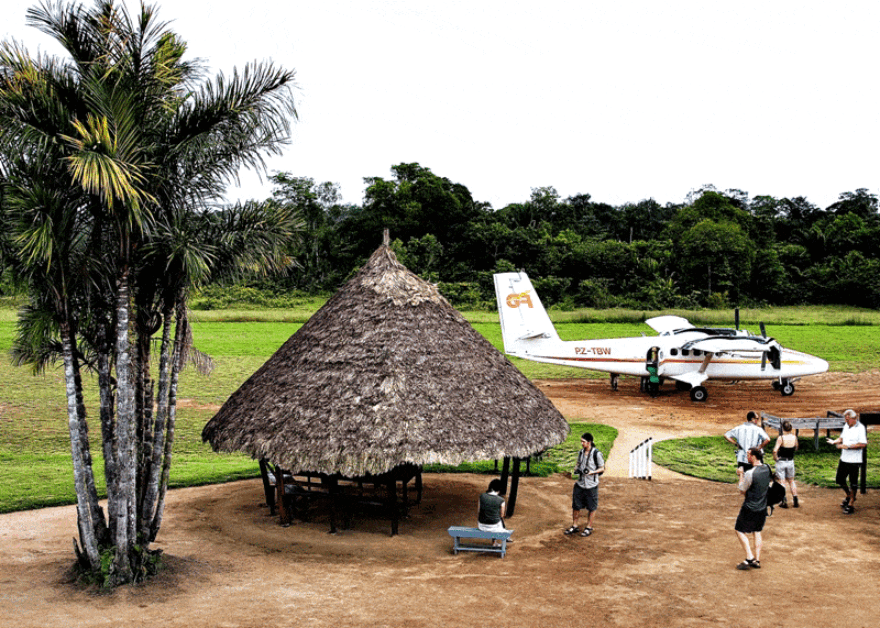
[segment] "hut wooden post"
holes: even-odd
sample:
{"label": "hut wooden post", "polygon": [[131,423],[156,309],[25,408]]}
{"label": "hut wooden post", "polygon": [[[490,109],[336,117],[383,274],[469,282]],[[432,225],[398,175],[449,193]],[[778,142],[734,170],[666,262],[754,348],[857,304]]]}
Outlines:
{"label": "hut wooden post", "polygon": [[269,471],[267,462],[263,457],[259,461],[259,467],[260,469],[266,503],[270,510],[270,515],[274,517],[276,506],[275,491],[269,479]]}
{"label": "hut wooden post", "polygon": [[515,457],[513,460],[513,469],[510,494],[507,503],[506,513],[508,517],[512,517],[514,515],[518,489],[521,459]]}
{"label": "hut wooden post", "polygon": [[388,506],[391,519],[391,536],[394,536],[398,534],[399,516],[397,505],[397,501],[396,478],[394,473],[391,473],[387,482],[388,492]]}
{"label": "hut wooden post", "polygon": [[277,465],[275,466],[276,482],[276,502],[278,506],[279,516],[280,522],[282,526],[286,527],[291,524],[292,517],[292,513],[289,512],[285,504],[285,497],[286,491],[284,481],[284,471]]}
{"label": "hut wooden post", "polygon": [[337,532],[336,520],[340,504],[341,495],[340,495],[337,477],[327,478],[330,507],[330,534],[336,534]]}
{"label": "hut wooden post", "polygon": [[408,498],[408,483],[409,477],[406,468],[402,467],[400,472],[402,487],[402,499],[405,517],[408,512],[409,505]]}
{"label": "hut wooden post", "polygon": [[501,477],[502,487],[503,488],[502,493],[506,493],[507,491],[509,474],[510,466],[510,457],[505,456],[503,460],[503,464]]}

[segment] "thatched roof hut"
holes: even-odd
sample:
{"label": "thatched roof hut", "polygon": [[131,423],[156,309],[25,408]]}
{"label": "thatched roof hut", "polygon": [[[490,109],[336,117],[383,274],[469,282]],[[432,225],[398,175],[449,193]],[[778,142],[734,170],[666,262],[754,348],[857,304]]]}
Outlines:
{"label": "thatched roof hut", "polygon": [[447,302],[434,287],[405,268],[390,249],[387,241],[372,255],[367,264],[320,309],[277,352],[233,394],[203,429],[203,437],[215,450],[244,452],[257,459],[266,459],[288,470],[357,477],[387,472],[402,464],[449,463],[509,457],[524,458],[563,441],[570,430],[566,421],[549,400]]}

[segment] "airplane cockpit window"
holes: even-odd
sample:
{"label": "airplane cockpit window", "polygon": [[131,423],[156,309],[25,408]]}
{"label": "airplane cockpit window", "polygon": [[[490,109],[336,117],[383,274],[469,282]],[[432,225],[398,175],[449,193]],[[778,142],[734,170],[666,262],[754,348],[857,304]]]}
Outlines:
{"label": "airplane cockpit window", "polygon": [[670,351],[671,356],[677,356],[678,354],[678,349],[674,348],[673,347]]}

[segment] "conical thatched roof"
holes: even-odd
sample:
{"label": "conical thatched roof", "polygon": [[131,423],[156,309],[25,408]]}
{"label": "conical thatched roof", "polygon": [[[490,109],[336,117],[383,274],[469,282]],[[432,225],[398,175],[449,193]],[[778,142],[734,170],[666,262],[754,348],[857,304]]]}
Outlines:
{"label": "conical thatched roof", "polygon": [[405,269],[385,243],[371,256],[370,261],[230,397],[203,429],[203,437],[215,450],[244,452],[255,458],[264,458],[287,469],[355,477],[386,472],[401,464],[447,463],[532,455],[565,440],[569,426],[551,402],[441,296],[435,287]]}

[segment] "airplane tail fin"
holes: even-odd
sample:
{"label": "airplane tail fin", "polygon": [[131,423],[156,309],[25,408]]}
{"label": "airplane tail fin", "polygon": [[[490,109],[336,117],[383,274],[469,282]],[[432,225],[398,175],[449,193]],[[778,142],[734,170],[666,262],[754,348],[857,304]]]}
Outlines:
{"label": "airplane tail fin", "polygon": [[524,272],[494,274],[494,278],[496,297],[501,327],[505,353],[517,355],[523,343],[540,339],[560,339],[550,319],[528,277]]}

